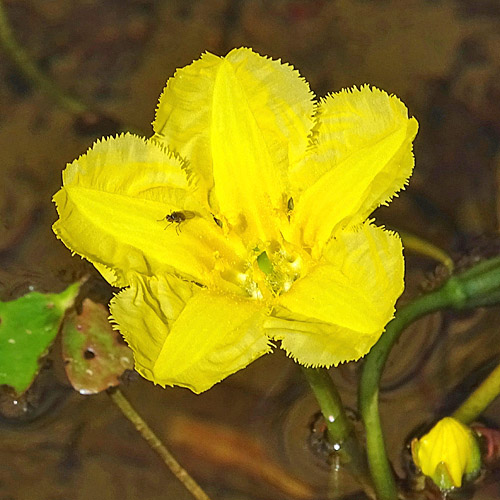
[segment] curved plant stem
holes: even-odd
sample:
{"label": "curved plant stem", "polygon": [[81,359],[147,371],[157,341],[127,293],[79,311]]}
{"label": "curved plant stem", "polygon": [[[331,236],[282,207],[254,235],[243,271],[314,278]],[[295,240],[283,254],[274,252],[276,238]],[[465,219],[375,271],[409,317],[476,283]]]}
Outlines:
{"label": "curved plant stem", "polygon": [[181,465],[177,461],[147,424],[135,410],[123,394],[119,389],[108,390],[108,394],[127,419],[132,423],[137,430],[155,452],[161,457],[165,464],[170,470],[192,495],[197,500],[211,500],[202,489]]}
{"label": "curved plant stem", "polygon": [[3,3],[1,0],[0,1],[0,44],[6,53],[17,66],[27,80],[28,80],[36,87],[40,88],[51,96],[61,105],[69,111],[75,114],[80,114],[87,111],[87,107],[82,103],[74,98],[64,93],[55,85],[42,73],[22,47],[18,44],[10,27]]}
{"label": "curved plant stem", "polygon": [[431,258],[442,263],[451,273],[454,268],[454,263],[451,257],[442,249],[430,242],[414,234],[402,231],[398,231],[398,233],[402,239],[405,250],[409,250]]}
{"label": "curved plant stem", "polygon": [[374,492],[367,465],[365,455],[355,435],[353,424],[347,416],[339,394],[328,371],[323,368],[311,368],[301,367],[304,374],[318,402],[327,426],[329,439],[332,445],[338,445],[338,455],[342,463],[363,487],[365,492],[370,498],[374,498]]}
{"label": "curved plant stem", "polygon": [[398,311],[395,318],[388,324],[385,332],[366,357],[361,378],[359,392],[359,405],[366,431],[368,461],[378,500],[397,500],[397,490],[395,480],[391,466],[387,457],[379,413],[378,402],[380,380],[387,359],[392,347],[399,338],[405,327],[417,319],[429,313],[451,306],[456,302],[460,302],[460,293],[457,294],[455,279],[451,278],[441,289],[420,297]]}
{"label": "curved plant stem", "polygon": [[469,424],[476,420],[479,416],[500,393],[500,365],[498,365],[468,398],[451,416],[465,424]]}
{"label": "curved plant stem", "polygon": [[[429,313],[446,308],[461,309],[498,304],[500,300],[500,256],[479,262],[460,274],[451,276],[441,288],[420,297],[398,311],[394,319],[388,324],[385,332],[366,357],[360,382],[359,395],[359,405],[366,431],[368,461],[378,500],[395,500],[397,496],[395,481],[385,448],[378,407],[379,385],[386,361],[393,346],[399,338],[405,327],[417,319]],[[483,400],[482,405],[466,410],[460,410],[464,418],[471,418],[491,397],[493,393],[498,393],[497,382],[486,385],[485,392],[475,401]]]}

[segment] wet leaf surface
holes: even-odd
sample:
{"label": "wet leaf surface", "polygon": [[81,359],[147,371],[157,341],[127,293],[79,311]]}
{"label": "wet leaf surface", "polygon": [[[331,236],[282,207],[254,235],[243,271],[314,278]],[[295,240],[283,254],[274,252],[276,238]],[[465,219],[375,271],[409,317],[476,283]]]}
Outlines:
{"label": "wet leaf surface", "polygon": [[83,394],[95,394],[120,384],[119,378],[126,369],[133,370],[133,356],[129,347],[122,341],[119,333],[113,330],[108,320],[109,312],[104,306],[93,302],[89,299],[84,299],[82,306],[82,311],[79,315],[75,312],[68,315],[65,320],[62,329],[62,345],[63,357],[67,376],[74,389]]}
{"label": "wet leaf surface", "polygon": [[71,307],[79,289],[79,283],[75,283],[59,294],[44,294],[37,292],[31,292],[12,301],[6,302],[0,302],[0,385],[4,384],[10,386],[19,394],[25,392],[33,382],[40,368],[39,360],[46,354],[57,334],[61,320],[66,310]]}

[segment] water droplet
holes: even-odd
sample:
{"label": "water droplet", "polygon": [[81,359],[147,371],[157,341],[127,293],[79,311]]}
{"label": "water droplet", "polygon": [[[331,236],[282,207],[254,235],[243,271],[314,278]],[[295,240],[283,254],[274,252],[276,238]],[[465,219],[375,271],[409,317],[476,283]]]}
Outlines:
{"label": "water droplet", "polygon": [[126,356],[122,356],[120,359],[120,362],[123,367],[128,367],[130,364],[130,358]]}
{"label": "water droplet", "polygon": [[86,369],[86,373],[90,376],[94,375],[93,374],[93,370],[90,369]]}

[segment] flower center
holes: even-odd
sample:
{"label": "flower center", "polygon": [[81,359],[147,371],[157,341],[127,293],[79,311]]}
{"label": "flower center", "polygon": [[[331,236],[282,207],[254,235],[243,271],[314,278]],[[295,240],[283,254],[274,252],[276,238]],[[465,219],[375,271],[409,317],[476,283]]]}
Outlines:
{"label": "flower center", "polygon": [[[311,258],[310,254],[305,250],[289,242],[284,237],[280,239],[247,247],[247,256],[238,264],[222,260],[216,270],[217,274],[231,287],[235,286],[246,295],[257,300],[270,300],[290,290],[294,282],[307,272]],[[294,207],[292,197],[284,197],[285,208],[281,215],[289,224],[291,213]],[[219,226],[219,220],[214,217]]]}
{"label": "flower center", "polygon": [[270,248],[267,250],[259,253],[256,260],[258,269],[254,274],[254,278],[263,296],[269,291],[275,296],[288,291],[296,280],[301,276],[303,264],[303,259],[299,256],[287,251],[282,247],[275,249]]}

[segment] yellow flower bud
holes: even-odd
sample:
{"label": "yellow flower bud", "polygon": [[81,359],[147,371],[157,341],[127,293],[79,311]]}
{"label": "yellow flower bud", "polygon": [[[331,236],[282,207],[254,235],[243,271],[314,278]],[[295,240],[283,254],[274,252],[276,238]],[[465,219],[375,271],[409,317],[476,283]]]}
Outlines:
{"label": "yellow flower bud", "polygon": [[449,490],[462,485],[462,480],[464,476],[468,479],[474,477],[479,472],[481,465],[481,457],[478,442],[469,428],[454,418],[448,417],[442,419],[426,434],[419,439],[415,438],[410,445],[414,462],[421,470],[423,474],[431,478],[436,485],[442,490]]}

